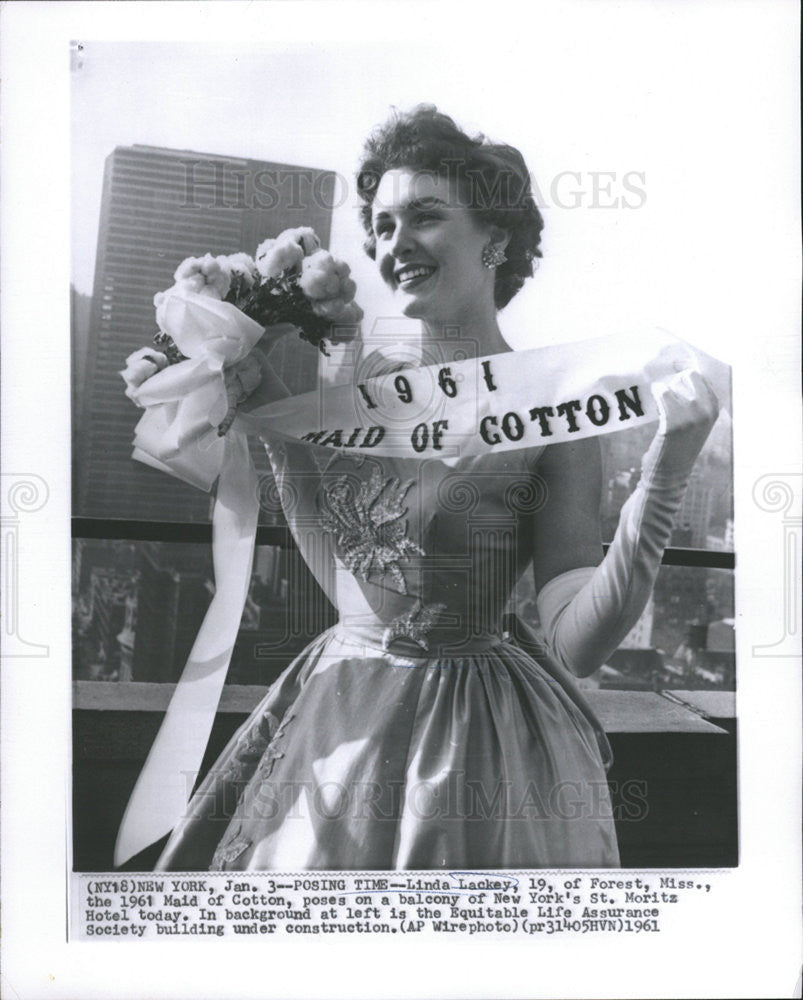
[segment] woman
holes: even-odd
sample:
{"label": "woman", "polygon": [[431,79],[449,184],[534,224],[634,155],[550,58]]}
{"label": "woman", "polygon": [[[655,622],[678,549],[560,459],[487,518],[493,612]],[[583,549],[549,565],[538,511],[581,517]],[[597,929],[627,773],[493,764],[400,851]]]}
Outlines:
{"label": "woman", "polygon": [[[648,598],[693,463],[717,416],[714,395],[697,373],[680,372],[663,387],[660,428],[644,459],[642,481],[623,509],[615,540],[603,560],[599,531],[601,455],[596,439],[480,455],[418,460],[363,457],[276,438],[265,442],[296,542],[341,616],[339,624],[316,640],[280,677],[205,779],[158,862],[162,869],[462,869],[617,866],[619,859],[605,773],[610,753],[602,730],[567,674],[587,675],[604,662],[638,618]],[[358,178],[368,251],[406,316],[421,320],[425,361],[447,362],[508,352],[496,314],[532,273],[543,223],[532,198],[526,166],[516,150],[467,136],[435,108],[424,106],[393,118],[369,140]],[[545,650],[502,634],[502,614],[514,583],[532,562]],[[391,362],[375,366],[372,374],[399,368]]]}

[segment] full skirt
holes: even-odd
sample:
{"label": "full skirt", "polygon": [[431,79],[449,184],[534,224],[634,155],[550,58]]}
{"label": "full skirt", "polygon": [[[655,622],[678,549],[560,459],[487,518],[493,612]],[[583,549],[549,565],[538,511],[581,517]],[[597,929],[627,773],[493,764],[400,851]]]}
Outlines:
{"label": "full skirt", "polygon": [[514,642],[500,640],[461,656],[409,657],[389,654],[375,637],[336,626],[315,640],[282,674],[202,782],[158,862],[158,870],[489,870],[503,868],[616,867],[619,859],[604,761],[605,735],[574,687],[539,663]]}

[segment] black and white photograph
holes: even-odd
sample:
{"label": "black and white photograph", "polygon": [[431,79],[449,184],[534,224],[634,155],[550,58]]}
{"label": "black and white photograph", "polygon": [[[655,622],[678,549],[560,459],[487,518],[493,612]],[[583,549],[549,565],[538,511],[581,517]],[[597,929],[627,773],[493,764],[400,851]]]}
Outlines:
{"label": "black and white photograph", "polygon": [[[648,171],[584,171],[539,179],[517,146],[485,136],[499,116],[468,131],[432,102],[383,107],[373,93],[361,147],[339,149],[340,115],[294,102],[299,70],[286,71],[281,56],[257,47],[240,49],[234,71],[211,51],[136,43],[77,43],[73,55],[73,177],[79,203],[90,194],[89,163],[96,167],[97,250],[82,247],[90,212],[75,216],[73,269],[91,273],[91,285],[73,286],[74,408],[74,859],[78,870],[210,870],[722,867],[737,864],[732,450],[727,375],[717,396],[692,353],[636,327],[624,341],[643,357],[644,376],[628,375],[617,346],[593,335],[541,354],[538,287],[550,281],[550,216],[581,203],[637,218],[648,202]],[[265,132],[221,140],[216,113],[184,124],[185,148],[105,139],[122,127],[98,114],[99,97],[149,73],[163,92],[210,77],[210,67],[247,94],[264,89]],[[165,107],[154,123],[149,100],[126,116],[125,133],[143,140],[174,130],[176,116]],[[185,800],[200,782],[158,854],[140,855],[167,826],[174,793]],[[215,672],[227,707],[197,703],[191,689]],[[298,395],[298,437],[270,404]],[[190,759],[185,730],[216,739],[201,772],[202,739]],[[502,334],[507,304],[527,287],[529,304]],[[308,153],[292,163],[291,121],[303,123]],[[341,413],[331,385],[344,385],[359,404]],[[508,126],[537,150],[543,138],[519,121]],[[154,745],[153,723],[175,693],[177,700]],[[421,367],[436,382],[436,392],[406,374]],[[383,284],[382,314],[363,314]],[[503,359],[527,376],[506,384]],[[443,408],[463,394],[472,413]],[[533,189],[558,197],[541,211]],[[210,603],[226,578],[225,609]],[[327,52],[333,77],[346,60]]]}
{"label": "black and white photograph", "polygon": [[[63,57],[53,134],[57,182],[36,211],[56,268],[38,303],[19,259],[29,218],[8,214],[4,311],[4,718],[23,731],[10,754],[5,720],[6,790],[19,803],[11,841],[5,790],[3,883],[20,894],[27,831],[60,844],[50,866],[63,907],[48,919],[64,969],[9,996],[113,996],[223,996],[794,996],[799,972],[799,647],[799,195],[796,11],[788,4],[566,2],[537,6],[392,3],[21,4],[12,36],[61,10],[44,43]],[[3,161],[6,200],[45,181],[37,96],[4,117],[23,149]],[[356,962],[361,940],[378,968],[397,962],[400,980],[372,991],[365,975],[292,979],[307,948],[339,947]],[[129,950],[138,942],[166,957],[174,947],[202,956],[186,980],[161,979]],[[231,951],[215,970],[215,950],[232,946],[283,967],[261,994]],[[401,948],[462,954],[460,969],[414,978]],[[476,947],[517,957],[476,978],[465,964]],[[121,953],[137,972],[111,989],[101,977]],[[104,954],[93,973],[76,973],[74,948]],[[741,936],[757,950],[749,976],[734,944]],[[686,940],[700,951],[689,970],[672,957]],[[20,82],[42,56],[12,60]],[[715,966],[692,974],[709,951]]]}

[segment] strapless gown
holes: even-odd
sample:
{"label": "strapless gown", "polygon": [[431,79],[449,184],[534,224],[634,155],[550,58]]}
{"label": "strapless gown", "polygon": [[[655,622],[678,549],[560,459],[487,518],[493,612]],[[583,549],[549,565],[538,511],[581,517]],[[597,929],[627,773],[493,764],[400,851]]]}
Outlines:
{"label": "strapless gown", "polygon": [[566,673],[502,631],[502,616],[514,585],[533,559],[533,515],[545,498],[537,470],[542,448],[447,461],[364,457],[275,440],[266,444],[284,509],[299,548],[340,615],[338,623],[319,637],[281,674],[200,785],[157,864],[160,870],[326,870],[477,869],[618,866],[619,860],[606,775],[611,753],[601,727]]}

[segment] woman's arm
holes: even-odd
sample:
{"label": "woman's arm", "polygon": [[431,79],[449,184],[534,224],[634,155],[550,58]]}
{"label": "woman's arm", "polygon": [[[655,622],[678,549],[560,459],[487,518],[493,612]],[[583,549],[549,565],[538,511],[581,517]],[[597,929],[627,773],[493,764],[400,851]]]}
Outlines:
{"label": "woman's arm", "polygon": [[587,439],[546,447],[535,470],[540,479],[547,498],[536,516],[534,527],[534,557],[533,564],[536,592],[540,593],[549,581],[567,572],[585,567],[594,567],[602,561],[603,551],[600,530],[600,508],[602,477],[601,447],[598,438]]}
{"label": "woman's arm", "polygon": [[546,450],[540,468],[547,490],[547,502],[536,516],[534,565],[538,608],[547,648],[564,666],[578,676],[587,676],[605,661],[637,621],[649,598],[694,462],[716,419],[719,404],[704,379],[697,372],[681,371],[656,392],[660,418],[659,429],[642,462],[642,474],[637,488],[622,508],[616,535],[603,561],[595,566],[600,554],[598,518],[601,477],[598,447],[582,441],[572,445],[574,452],[556,445]]}

